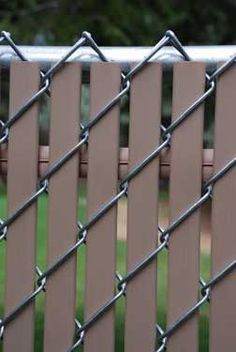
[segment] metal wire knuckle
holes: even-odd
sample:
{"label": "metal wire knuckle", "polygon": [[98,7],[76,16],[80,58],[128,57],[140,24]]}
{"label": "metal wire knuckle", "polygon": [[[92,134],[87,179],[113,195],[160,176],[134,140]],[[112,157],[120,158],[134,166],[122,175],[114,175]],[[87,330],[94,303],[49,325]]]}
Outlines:
{"label": "metal wire knuckle", "polygon": [[43,273],[37,265],[36,267],[36,271],[38,278],[37,282],[37,286],[43,290],[44,291],[45,291],[46,281],[46,277],[43,276]]}
{"label": "metal wire knuckle", "polygon": [[7,236],[7,230],[8,230],[7,226],[6,226],[4,221],[1,219],[0,220],[0,241],[2,240],[6,240]]}
{"label": "metal wire knuckle", "polygon": [[0,120],[0,144],[1,144],[7,141],[9,133],[9,129],[7,128],[2,120]]}
{"label": "metal wire knuckle", "polygon": [[2,340],[3,339],[4,329],[3,321],[0,319],[0,340]]}
{"label": "metal wire knuckle", "polygon": [[165,350],[166,348],[167,341],[167,337],[163,337],[164,332],[160,325],[158,324],[156,324],[156,331],[157,339],[159,343],[159,346],[157,350],[156,351],[156,352],[160,352]]}
{"label": "metal wire knuckle", "polygon": [[87,240],[87,238],[88,232],[86,228],[82,227],[83,228],[80,228],[79,232],[79,236],[78,236],[80,240],[82,240],[85,244]]}
{"label": "metal wire knuckle", "polygon": [[126,283],[126,281],[121,275],[119,272],[116,272],[116,277],[118,282],[117,285],[117,290],[123,293],[124,296],[126,292],[127,281]]}

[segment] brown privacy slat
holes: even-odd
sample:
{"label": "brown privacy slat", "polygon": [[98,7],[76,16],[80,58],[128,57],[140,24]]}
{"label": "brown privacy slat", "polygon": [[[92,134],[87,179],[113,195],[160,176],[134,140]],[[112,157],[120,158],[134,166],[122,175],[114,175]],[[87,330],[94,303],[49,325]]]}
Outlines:
{"label": "brown privacy slat", "polygon": [[[44,339],[44,351],[57,352],[64,352],[68,350],[72,344],[75,330],[75,310],[76,288],[76,255],[74,255],[68,260],[56,271],[47,279],[46,288],[45,326]],[[75,243],[78,231],[77,226],[77,193],[78,171],[78,155],[75,155],[55,174],[52,177],[49,182],[49,221],[48,244],[48,265],[52,264],[59,257],[70,247]],[[50,132],[50,164],[62,156],[78,142],[79,131],[80,97],[81,67],[77,64],[66,64],[56,75],[52,82],[51,91],[51,109]]]}
{"label": "brown privacy slat", "polygon": [[[170,222],[174,221],[196,201],[201,196],[201,174],[202,154],[203,132],[203,105],[198,110],[191,114],[184,123],[175,130],[172,136],[171,151],[170,192]],[[199,285],[200,217],[200,212],[196,211],[175,230],[171,235],[169,244],[168,283],[168,326],[172,323],[183,313],[197,302]],[[185,63],[174,64],[172,121],[187,108],[203,93],[204,87],[204,74],[205,68],[203,63]],[[198,351],[198,316],[195,315],[169,338],[168,343],[168,352],[189,351],[194,352]]]}
{"label": "brown privacy slat", "polygon": [[[138,175],[129,183],[128,198],[128,218],[127,239],[128,243],[127,262],[127,271],[131,270],[157,246],[158,226],[158,184],[159,158],[156,158]],[[161,66],[158,64],[148,64],[148,66],[133,79],[131,85],[131,93],[129,147],[129,169],[141,161],[154,150],[159,143],[161,107]],[[155,344],[156,302],[156,261],[153,262],[128,283],[126,299],[125,338],[125,351],[130,352],[134,351],[139,352],[153,352]]]}
{"label": "brown privacy slat", "polygon": [[[235,214],[236,198],[236,170],[235,167],[215,184],[213,191],[212,226],[212,276],[216,275],[236,258],[236,218]],[[236,66],[221,75],[217,83],[215,122],[215,146],[214,173],[218,172],[225,164],[235,157],[236,153],[236,139],[235,135],[236,127],[235,111],[236,107]],[[226,277],[213,288],[211,293],[210,312],[210,352],[227,351],[236,351],[236,336],[235,332],[236,322],[236,308],[235,304],[236,292],[236,274],[235,271]]]}
{"label": "brown privacy slat", "polygon": [[[36,103],[10,128],[9,137],[8,162],[8,213],[11,214],[35,192],[37,183],[38,131],[38,104]],[[7,252],[7,264],[6,287],[5,314],[9,312],[20,303],[25,296],[32,292],[34,288],[35,270],[35,251],[36,229],[36,204],[34,204],[23,213],[8,229]],[[29,98],[36,92],[39,87],[39,69],[37,64],[27,63],[12,63],[10,75],[10,116],[20,108],[28,98]],[[6,327],[4,335],[4,352],[32,352],[34,343],[34,303],[32,303],[26,308]]]}
{"label": "brown privacy slat", "polygon": [[[90,133],[88,156],[88,218],[90,218],[101,206],[115,195],[117,190],[118,169],[119,131],[119,107],[116,106],[97,124],[93,127]],[[117,207],[115,206],[94,225],[88,232],[87,247],[86,270],[85,305],[85,319],[89,318],[95,312],[114,295],[115,279],[115,255],[116,225]],[[105,63],[92,64],[91,71],[91,109],[91,116],[93,116],[118,93],[120,84],[120,69],[118,65]],[[97,351],[108,352],[114,351],[114,307],[109,312],[105,313],[85,334],[84,350],[87,352],[93,352]]]}

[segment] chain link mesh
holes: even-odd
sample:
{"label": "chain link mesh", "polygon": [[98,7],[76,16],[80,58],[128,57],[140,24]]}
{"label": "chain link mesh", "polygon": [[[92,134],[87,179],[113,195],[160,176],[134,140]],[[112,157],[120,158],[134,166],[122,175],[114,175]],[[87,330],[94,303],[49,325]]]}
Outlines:
{"label": "chain link mesh", "polygon": [[[171,147],[172,133],[201,105],[214,93],[216,85],[216,79],[235,64],[236,55],[210,74],[206,74],[206,87],[205,92],[167,127],[161,126],[161,143],[143,161],[139,163],[121,180],[119,192],[105,203],[101,207],[84,225],[78,220],[78,238],[76,243],[43,272],[36,266],[36,272],[38,276],[36,289],[27,296],[10,312],[0,320],[0,337],[4,336],[4,327],[12,321],[16,315],[42,292],[45,288],[47,278],[76,252],[81,246],[85,245],[89,229],[123,197],[128,197],[129,185],[130,180],[140,173],[153,159],[160,155],[161,151]],[[81,125],[80,140],[76,145],[53,164],[49,168],[39,181],[37,191],[11,215],[6,220],[0,219],[0,241],[7,240],[8,228],[20,215],[44,193],[48,191],[48,181],[71,157],[77,153],[84,144],[89,143],[89,132],[115,105],[119,104],[121,100],[129,91],[132,78],[140,71],[144,69],[147,64],[157,53],[162,48],[168,45],[175,48],[185,61],[191,61],[191,59],[178,39],[172,31],[167,31],[161,39],[153,48],[147,57],[135,66],[127,73],[121,72],[121,88],[119,93],[92,118],[85,125]],[[82,342],[87,329],[93,324],[120,299],[125,296],[126,287],[128,283],[156,258],[161,251],[168,250],[169,239],[173,231],[193,213],[197,210],[211,197],[215,183],[234,167],[236,163],[236,158],[234,158],[204,184],[201,197],[176,219],[165,230],[160,227],[156,230],[160,232],[160,243],[157,248],[141,261],[123,277],[118,273],[116,274],[117,284],[117,293],[101,306],[98,311],[82,324],[75,319],[76,331],[75,342],[69,351],[74,351]],[[91,47],[102,62],[109,62],[92,37],[90,33],[84,31],[80,38],[63,57],[46,72],[40,71],[41,83],[38,91],[29,98],[13,116],[6,122],[0,121],[0,144],[7,142],[9,130],[33,104],[37,102],[44,93],[50,96],[50,84],[55,73],[62,68],[64,63],[70,59],[71,55],[85,45]],[[197,312],[204,303],[210,300],[210,293],[215,285],[236,268],[236,259],[206,283],[200,278],[200,287],[201,299],[186,311],[164,331],[157,323],[156,328],[156,333],[159,346],[157,352],[165,350],[168,339],[181,325]],[[12,49],[20,60],[28,61],[24,55],[14,42],[8,32],[2,31],[0,35],[0,43],[6,42]]]}

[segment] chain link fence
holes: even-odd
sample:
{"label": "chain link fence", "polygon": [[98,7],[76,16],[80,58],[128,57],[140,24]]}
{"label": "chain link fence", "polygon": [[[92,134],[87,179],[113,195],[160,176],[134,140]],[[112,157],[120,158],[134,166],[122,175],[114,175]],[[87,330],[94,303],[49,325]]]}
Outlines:
{"label": "chain link fence", "polygon": [[[116,205],[122,197],[129,197],[129,182],[142,172],[146,166],[159,156],[162,151],[171,148],[173,134],[176,129],[180,129],[185,120],[191,118],[191,114],[199,108],[215,91],[217,79],[231,69],[235,62],[236,55],[213,71],[205,76],[205,90],[203,94],[171,123],[167,126],[161,125],[161,142],[142,162],[135,165],[120,182],[120,188],[117,194],[102,205],[100,209],[83,225],[78,219],[78,241],[43,272],[39,267],[35,268],[38,277],[35,290],[29,293],[15,308],[0,319],[0,334],[3,339],[5,327],[13,321],[18,314],[47,288],[47,278],[66,262],[80,247],[85,246],[89,230],[112,208]],[[128,95],[133,77],[143,70],[161,49],[166,46],[173,46],[185,61],[192,61],[181,43],[173,32],[167,31],[161,39],[153,48],[147,57],[137,64],[130,71],[121,73],[121,91],[91,119],[85,125],[81,124],[81,130],[78,143],[68,152],[53,164],[39,180],[37,190],[6,219],[0,219],[0,242],[8,241],[8,228],[44,193],[48,191],[48,181],[60,169],[85,145],[89,144],[90,132],[106,115],[113,107],[120,104],[122,97]],[[227,163],[203,185],[201,197],[193,202],[191,206],[171,223],[165,230],[159,226],[157,230],[160,234],[160,242],[156,249],[137,264],[132,270],[127,272],[123,277],[117,272],[116,276],[117,284],[117,292],[94,314],[82,324],[76,319],[75,321],[76,329],[75,340],[69,351],[74,351],[82,344],[87,331],[94,323],[99,324],[99,319],[120,299],[125,299],[127,285],[157,257],[162,251],[168,251],[169,240],[175,229],[186,220],[213,196],[213,190],[218,181],[224,177],[236,164],[236,157]],[[41,80],[39,90],[34,94],[5,122],[0,120],[0,144],[7,143],[10,129],[13,125],[17,124],[19,119],[24,118],[24,113],[37,102],[45,94],[50,97],[50,85],[57,71],[62,70],[64,65],[75,52],[79,51],[81,47],[86,46],[92,48],[97,57],[103,62],[109,62],[109,58],[107,58],[89,33],[83,32],[80,38],[61,59],[46,71],[41,71]],[[157,323],[156,332],[158,344],[157,352],[164,351],[172,334],[195,314],[199,311],[200,307],[210,301],[212,289],[236,268],[236,259],[215,275],[207,282],[199,278],[201,297],[196,304],[185,311],[165,330]],[[27,59],[8,33],[3,30],[0,35],[0,43],[9,45],[20,60],[27,61]]]}

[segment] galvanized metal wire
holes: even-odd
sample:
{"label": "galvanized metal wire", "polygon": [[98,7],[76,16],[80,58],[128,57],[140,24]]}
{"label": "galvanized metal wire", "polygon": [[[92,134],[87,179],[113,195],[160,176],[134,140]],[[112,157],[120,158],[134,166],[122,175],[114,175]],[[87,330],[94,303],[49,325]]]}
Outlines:
{"label": "galvanized metal wire", "polygon": [[[161,151],[171,147],[172,135],[174,131],[182,125],[185,120],[191,118],[191,114],[209,98],[215,92],[216,79],[230,69],[235,64],[236,56],[234,56],[212,73],[206,74],[206,88],[204,93],[200,96],[181,114],[167,127],[161,126],[161,142],[144,160],[133,167],[120,183],[120,188],[117,194],[102,205],[97,212],[92,215],[85,225],[78,221],[78,241],[43,272],[37,266],[36,271],[38,276],[36,280],[37,288],[26,296],[17,306],[0,320],[0,337],[4,337],[4,329],[15,317],[21,311],[43,291],[45,290],[47,278],[69,259],[81,246],[86,244],[89,229],[111,209],[123,196],[128,197],[129,189],[129,182],[139,174],[152,160],[160,155]],[[112,108],[120,103],[121,99],[129,92],[131,79],[142,70],[144,70],[149,61],[165,46],[172,46],[185,61],[191,61],[191,57],[187,53],[180,41],[172,31],[167,31],[146,57],[129,71],[121,73],[121,88],[119,93],[93,117],[89,121],[86,125],[81,125],[80,140],[73,148],[53,163],[39,181],[37,190],[6,219],[0,219],[0,242],[7,239],[9,226],[29,208],[43,193],[47,192],[49,179],[74,155],[79,151],[84,144],[89,143],[90,130],[103,119]],[[87,330],[120,299],[125,296],[126,288],[130,281],[155,259],[162,250],[168,250],[168,243],[173,231],[210,198],[215,184],[236,165],[236,158],[234,158],[208,180],[203,187],[201,197],[193,202],[186,210],[165,229],[157,228],[160,233],[160,243],[157,248],[144,258],[130,271],[123,277],[118,273],[116,274],[117,284],[117,293],[112,297],[82,324],[75,320],[76,330],[76,335],[74,343],[70,351],[76,350],[83,340]],[[38,91],[34,94],[22,105],[18,111],[11,116],[7,122],[0,120],[0,144],[7,143],[10,128],[24,117],[24,113],[41,98],[44,93],[50,96],[50,84],[57,71],[63,69],[63,65],[70,59],[72,55],[86,45],[90,47],[101,61],[110,62],[88,32],[83,32],[80,38],[63,57],[59,60],[46,72],[41,71],[41,83]],[[157,352],[165,350],[169,337],[199,310],[202,305],[210,299],[210,293],[216,284],[236,268],[236,259],[206,283],[200,278],[202,298],[186,311],[164,331],[158,324],[156,328],[159,345]],[[9,33],[2,31],[0,35],[0,43],[7,43],[21,61],[29,61],[12,39]]]}

